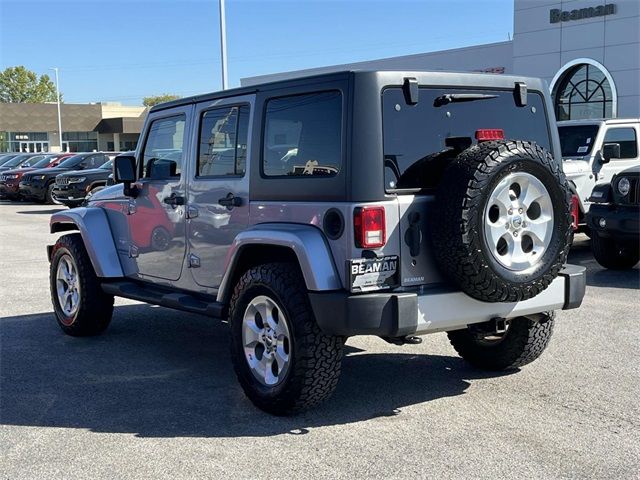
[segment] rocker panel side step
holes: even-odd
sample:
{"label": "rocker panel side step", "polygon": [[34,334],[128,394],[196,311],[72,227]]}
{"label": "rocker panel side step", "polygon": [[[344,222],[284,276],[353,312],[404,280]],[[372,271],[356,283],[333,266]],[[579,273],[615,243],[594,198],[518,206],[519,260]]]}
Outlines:
{"label": "rocker panel side step", "polygon": [[103,291],[108,294],[140,301],[147,303],[217,318],[224,319],[226,315],[226,309],[224,304],[199,296],[186,292],[166,291],[158,287],[127,281],[118,281],[116,282],[106,282],[101,285]]}

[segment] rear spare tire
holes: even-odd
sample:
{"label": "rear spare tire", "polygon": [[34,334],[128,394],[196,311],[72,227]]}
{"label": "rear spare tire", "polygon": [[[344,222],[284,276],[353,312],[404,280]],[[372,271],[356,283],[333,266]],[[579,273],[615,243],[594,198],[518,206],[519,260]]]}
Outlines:
{"label": "rear spare tire", "polygon": [[565,261],[570,245],[571,226],[570,207],[570,189],[561,168],[550,154],[535,143],[519,141],[494,141],[481,143],[462,152],[446,170],[437,190],[437,207],[431,216],[431,227],[435,256],[444,275],[470,296],[487,302],[513,302],[532,298],[545,289],[557,276]]}

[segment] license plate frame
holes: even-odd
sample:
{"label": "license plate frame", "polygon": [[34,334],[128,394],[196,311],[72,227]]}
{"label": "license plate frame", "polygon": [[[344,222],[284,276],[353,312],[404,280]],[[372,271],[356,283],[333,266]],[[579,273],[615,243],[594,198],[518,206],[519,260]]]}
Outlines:
{"label": "license plate frame", "polygon": [[373,258],[364,258],[350,259],[346,261],[347,273],[350,291],[354,293],[379,290],[392,288],[399,285],[399,256],[395,255],[388,255],[383,257]]}

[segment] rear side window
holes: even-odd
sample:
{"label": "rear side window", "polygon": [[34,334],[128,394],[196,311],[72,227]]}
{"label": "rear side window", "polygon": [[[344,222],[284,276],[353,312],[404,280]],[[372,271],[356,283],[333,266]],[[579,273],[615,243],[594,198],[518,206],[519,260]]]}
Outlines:
{"label": "rear side window", "polygon": [[249,106],[233,106],[214,109],[205,112],[202,117],[200,133],[197,174],[198,177],[224,176],[243,176],[246,170]]}
{"label": "rear side window", "polygon": [[155,179],[165,179],[179,177],[182,169],[183,161],[183,150],[186,118],[184,114],[155,120],[151,123],[142,156],[143,160],[144,177]]}
{"label": "rear side window", "polygon": [[[385,189],[390,192],[405,189],[424,189],[434,188],[440,180],[442,172],[457,154],[451,144],[468,145],[475,143],[475,132],[480,129],[503,129],[505,138],[532,141],[551,151],[548,126],[542,95],[529,91],[526,107],[516,107],[512,91],[498,91],[443,88],[419,88],[419,102],[415,105],[407,105],[401,88],[388,88],[383,91],[383,129],[385,180]],[[445,95],[454,94],[471,94],[488,97],[480,100],[445,103],[440,101]]]}
{"label": "rear side window", "polygon": [[634,128],[609,128],[605,135],[604,143],[618,143],[620,146],[620,159],[625,159],[636,158],[638,155],[638,148],[636,134]]}
{"label": "rear side window", "polygon": [[342,96],[340,91],[322,92],[270,99],[266,104],[264,142],[262,161],[263,173],[267,176],[334,176],[340,171],[342,160],[341,144],[342,118]]}

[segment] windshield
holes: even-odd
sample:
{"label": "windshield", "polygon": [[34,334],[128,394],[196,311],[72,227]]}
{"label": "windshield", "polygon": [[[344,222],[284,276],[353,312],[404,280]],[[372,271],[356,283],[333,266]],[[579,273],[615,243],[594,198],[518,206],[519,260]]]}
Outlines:
{"label": "windshield", "polygon": [[109,160],[101,166],[98,168],[108,170],[112,169],[113,161],[114,160]]}
{"label": "windshield", "polygon": [[80,163],[85,157],[84,155],[76,155],[66,159],[59,164],[58,167],[63,168],[70,168],[74,167]]}
{"label": "windshield", "polygon": [[25,162],[30,158],[31,158],[31,155],[17,155],[17,156],[13,158],[7,162],[2,166],[7,167],[13,167],[18,166]]}
{"label": "windshield", "polygon": [[13,158],[16,156],[14,155],[6,155],[0,158],[0,165],[3,165],[7,163]]}
{"label": "windshield", "polygon": [[503,129],[505,139],[517,139],[534,142],[551,152],[549,129],[542,94],[529,90],[526,107],[516,107],[513,91],[440,88],[419,88],[419,102],[414,105],[407,105],[402,88],[386,88],[382,95],[383,111],[383,137],[385,176],[385,190],[395,192],[405,189],[428,189],[436,187],[446,166],[463,150],[475,143],[475,132],[480,129]]}
{"label": "windshield", "polygon": [[595,142],[595,138],[599,129],[599,125],[576,125],[572,126],[562,126],[558,127],[561,146],[562,157],[581,157],[589,155]]}
{"label": "windshield", "polygon": [[31,162],[29,162],[31,167],[36,168],[43,168],[48,166],[51,161],[56,157],[52,155],[50,156],[46,156],[35,163]]}
{"label": "windshield", "polygon": [[37,156],[32,156],[26,161],[22,164],[22,167],[30,167],[34,165],[46,157],[46,155],[35,155]]}

